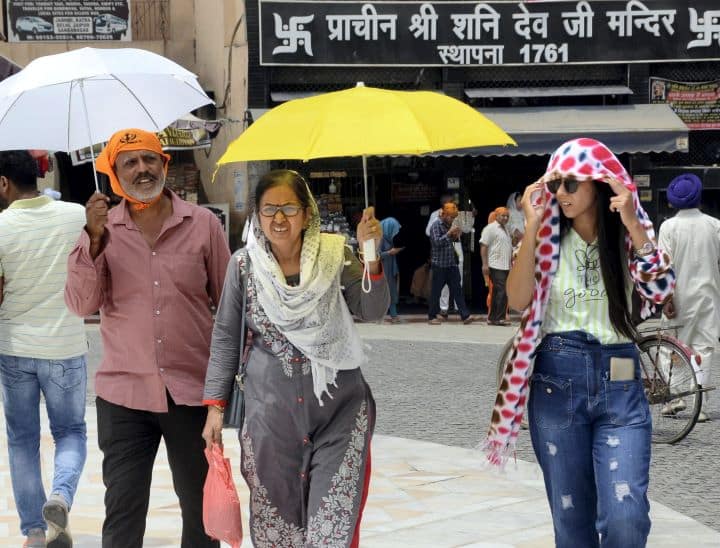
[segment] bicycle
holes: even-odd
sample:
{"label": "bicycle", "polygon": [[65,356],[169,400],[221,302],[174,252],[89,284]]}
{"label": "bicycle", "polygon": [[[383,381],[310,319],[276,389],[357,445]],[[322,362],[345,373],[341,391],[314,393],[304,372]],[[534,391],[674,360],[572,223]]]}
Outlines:
{"label": "bicycle", "polygon": [[[637,343],[640,353],[640,364],[642,380],[652,418],[652,442],[658,444],[675,444],[685,438],[692,430],[696,423],[701,410],[703,392],[714,390],[714,387],[698,387],[693,364],[694,352],[685,344],[658,326],[637,331],[643,335]],[[514,335],[503,347],[497,363],[497,382],[499,387],[512,351],[514,339]],[[521,426],[527,429],[527,421],[524,417]],[[680,326],[675,326],[671,329],[677,330]]]}

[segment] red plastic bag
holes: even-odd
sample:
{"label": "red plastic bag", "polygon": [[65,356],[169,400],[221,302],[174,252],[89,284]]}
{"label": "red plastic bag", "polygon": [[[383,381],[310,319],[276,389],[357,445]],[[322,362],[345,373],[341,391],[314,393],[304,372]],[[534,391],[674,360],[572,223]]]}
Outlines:
{"label": "red plastic bag", "polygon": [[203,522],[205,531],[210,537],[230,544],[232,548],[240,548],[243,536],[240,504],[237,492],[232,476],[229,458],[224,458],[223,449],[217,444],[213,444],[210,449],[205,448],[205,453],[209,466],[208,472],[204,486],[203,509]]}

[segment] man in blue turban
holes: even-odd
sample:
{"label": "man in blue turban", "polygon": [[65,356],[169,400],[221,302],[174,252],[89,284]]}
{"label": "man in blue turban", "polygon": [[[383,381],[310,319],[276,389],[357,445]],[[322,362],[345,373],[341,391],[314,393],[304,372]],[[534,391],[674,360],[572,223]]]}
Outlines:
{"label": "man in blue turban", "polygon": [[702,183],[700,179],[697,175],[690,173],[686,173],[674,178],[669,185],[667,191],[668,200],[673,207],[677,209],[689,209],[698,208],[701,201],[702,187]]}
{"label": "man in blue turban", "polygon": [[[701,200],[702,182],[695,174],[686,173],[673,179],[667,189],[668,202],[679,211],[676,215],[663,223],[659,230],[659,246],[671,255],[673,268],[677,277],[677,284],[673,298],[663,308],[663,326],[680,325],[678,337],[700,354],[701,364],[696,370],[698,385],[710,385],[710,371],[720,331],[720,220],[702,213],[699,208]],[[683,409],[685,404],[681,399],[663,407],[663,414],[670,415]],[[698,422],[710,420],[704,409],[700,414]]]}

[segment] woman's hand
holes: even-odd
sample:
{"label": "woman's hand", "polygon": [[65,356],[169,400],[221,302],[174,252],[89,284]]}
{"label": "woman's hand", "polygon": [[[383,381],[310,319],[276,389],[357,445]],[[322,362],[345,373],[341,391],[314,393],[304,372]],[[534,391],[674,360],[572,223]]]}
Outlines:
{"label": "woman's hand", "polygon": [[362,249],[363,242],[373,239],[375,239],[376,249],[380,250],[380,244],[383,236],[382,227],[374,215],[374,207],[371,206],[365,209],[360,222],[357,226],[357,239]]}
{"label": "woman's hand", "polygon": [[202,437],[206,443],[206,447],[210,448],[213,443],[217,443],[222,448],[222,436],[223,414],[220,410],[212,406],[208,406],[208,412],[205,426],[202,432]]}
{"label": "woman's hand", "polygon": [[[546,205],[546,193],[545,184],[539,180],[526,187],[522,197],[521,204],[525,218],[527,223],[535,223],[537,227],[542,219],[542,218]],[[533,205],[533,199],[539,191],[540,201],[537,206]]]}
{"label": "woman's hand", "polygon": [[626,228],[631,229],[634,225],[638,223],[638,220],[633,201],[633,194],[621,181],[614,177],[609,176],[604,179],[610,186],[616,196],[610,198],[610,203],[609,207],[611,211],[619,213],[622,221]]}

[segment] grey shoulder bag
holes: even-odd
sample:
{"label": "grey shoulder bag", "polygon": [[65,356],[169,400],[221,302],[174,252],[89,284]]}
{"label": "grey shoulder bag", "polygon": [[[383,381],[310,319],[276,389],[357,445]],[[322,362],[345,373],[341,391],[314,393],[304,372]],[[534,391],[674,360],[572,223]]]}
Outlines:
{"label": "grey shoulder bag", "polygon": [[[238,369],[233,381],[233,387],[223,415],[223,428],[231,428],[242,429],[245,416],[245,400],[244,387],[245,383],[246,367],[250,346],[246,321],[247,286],[248,284],[249,268],[246,268],[246,274],[243,283],[242,311],[241,316],[241,324],[240,347],[241,351]],[[247,259],[249,267],[249,255]]]}

